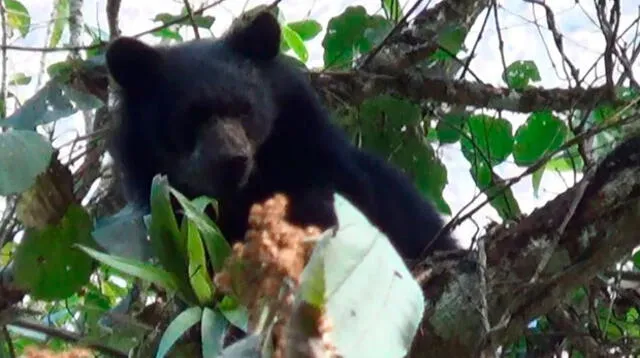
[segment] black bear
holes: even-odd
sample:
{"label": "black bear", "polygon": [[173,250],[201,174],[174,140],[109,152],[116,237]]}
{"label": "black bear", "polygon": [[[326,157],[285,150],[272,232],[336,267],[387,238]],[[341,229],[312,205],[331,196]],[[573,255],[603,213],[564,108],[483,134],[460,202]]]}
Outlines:
{"label": "black bear", "polygon": [[[280,192],[289,196],[291,203],[290,221],[303,225],[314,225],[326,228],[336,225],[337,219],[333,207],[333,194],[337,192],[345,196],[385,234],[403,257],[410,260],[418,259],[443,225],[441,218],[415,188],[409,178],[379,158],[352,145],[345,134],[333,124],[306,76],[280,54],[281,30],[276,18],[265,10],[243,24],[232,28],[221,39],[200,39],[173,46],[149,46],[135,39],[123,37],[116,40],[109,46],[106,56],[109,71],[119,88],[115,114],[119,119],[111,152],[124,177],[125,190],[130,200],[147,209],[152,178],[156,173],[167,174],[170,184],[189,197],[204,195],[216,198],[219,203],[218,224],[226,238],[232,242],[244,237],[250,205]],[[457,248],[455,241],[448,235],[443,235],[424,252]]]}

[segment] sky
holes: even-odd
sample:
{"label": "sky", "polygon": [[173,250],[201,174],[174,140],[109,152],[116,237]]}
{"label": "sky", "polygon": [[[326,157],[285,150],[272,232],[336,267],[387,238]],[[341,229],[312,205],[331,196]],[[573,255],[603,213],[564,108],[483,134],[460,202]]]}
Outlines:
{"label": "sky", "polygon": [[[543,79],[535,85],[547,88],[568,86],[550,31],[546,30],[544,10],[522,0],[499,1],[499,17],[500,33],[504,42],[504,56],[507,64],[517,60],[534,60]],[[604,48],[604,39],[599,29],[592,2],[560,1],[546,2],[554,10],[556,25],[564,35],[565,52],[582,74],[587,73]],[[460,152],[459,144],[438,147],[438,153],[448,170],[448,183],[443,195],[454,213],[463,208],[478,191],[469,173],[469,165]],[[360,5],[365,7],[369,14],[382,13],[379,0],[354,1],[348,0],[282,0],[280,7],[287,21],[297,21],[312,17],[325,27],[329,19],[340,14],[347,6]],[[160,12],[179,13],[183,5],[182,0],[123,0],[120,15],[120,25],[124,35],[133,35],[158,25],[151,20]],[[499,39],[492,13],[469,68],[486,83],[501,86],[502,62],[498,48]],[[530,176],[524,179],[512,188],[523,212],[529,213],[572,186],[581,176],[563,175],[547,171],[543,177],[538,198],[534,196]],[[10,43],[16,45],[42,47],[46,45],[46,25],[51,16],[53,0],[21,0],[32,16],[32,31],[26,38]],[[234,17],[241,13],[243,8],[251,8],[271,1],[250,1],[230,0],[206,13],[216,17],[212,32],[217,36],[223,33]],[[23,72],[35,76],[40,68],[41,53],[9,52],[9,73]],[[105,0],[85,0],[83,10],[85,24],[106,30]],[[84,131],[82,119],[77,115],[59,122],[55,144],[67,142]],[[637,16],[640,8],[636,0],[622,0],[621,30],[628,27]],[[309,67],[321,67],[323,50],[321,43],[325,31],[307,44],[310,54]],[[486,206],[473,217],[481,228],[492,220],[500,222],[499,217],[493,208]],[[507,161],[495,169],[504,179],[519,175],[524,169],[514,165],[511,156]],[[465,222],[453,234],[465,245],[478,228],[473,222]],[[467,38],[465,45],[471,49],[477,38],[486,13],[482,13]],[[36,90],[34,80],[31,85],[18,88],[14,91],[23,102]],[[512,122],[514,130],[526,120],[526,115],[504,112],[503,116]],[[603,80],[595,80],[605,72],[600,65],[585,78],[601,85]],[[46,63],[50,64],[64,59],[65,53],[47,54]],[[401,2],[407,10],[416,0]],[[147,35],[143,40],[153,43],[158,39]],[[625,36],[631,44],[635,29]],[[634,64],[635,73],[640,73],[640,62]],[[197,8],[201,1],[191,1],[192,7]],[[430,6],[440,1],[426,2]],[[496,112],[485,111],[489,116]]]}

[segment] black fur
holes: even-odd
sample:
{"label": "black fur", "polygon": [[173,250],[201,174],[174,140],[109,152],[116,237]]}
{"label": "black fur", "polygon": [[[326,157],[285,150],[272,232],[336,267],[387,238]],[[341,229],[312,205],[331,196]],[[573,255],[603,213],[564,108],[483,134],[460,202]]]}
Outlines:
{"label": "black fur", "polygon": [[[337,223],[333,207],[333,193],[338,192],[355,204],[375,225],[385,232],[403,257],[414,260],[442,226],[440,217],[403,174],[380,159],[353,146],[339,128],[334,126],[306,77],[279,55],[280,29],[274,17],[265,11],[240,28],[235,28],[220,40],[197,40],[171,47],[151,47],[131,38],[119,38],[107,50],[107,62],[111,75],[120,86],[118,110],[120,125],[114,137],[112,153],[124,175],[125,184],[130,200],[147,209],[151,180],[156,173],[167,174],[171,184],[188,196],[208,195],[217,198],[220,204],[218,223],[229,241],[241,239],[247,227],[248,210],[252,204],[280,192],[287,194],[292,202],[290,220],[300,224],[312,224],[327,228]],[[455,242],[447,235],[431,246],[429,251],[455,248]]]}

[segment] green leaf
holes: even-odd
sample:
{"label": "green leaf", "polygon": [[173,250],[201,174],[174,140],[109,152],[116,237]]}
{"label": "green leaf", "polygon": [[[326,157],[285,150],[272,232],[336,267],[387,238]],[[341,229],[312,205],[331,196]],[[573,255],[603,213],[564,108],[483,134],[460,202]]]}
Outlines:
{"label": "green leaf", "polygon": [[[73,62],[69,61],[63,61],[57,62],[52,64],[48,66],[46,70],[48,75],[53,78],[63,79],[65,83],[74,71]],[[57,82],[56,85],[60,85]]]}
{"label": "green leaf", "polygon": [[396,23],[404,16],[401,8],[399,0],[382,0],[383,9],[385,13],[387,19],[392,21]]}
{"label": "green leaf", "polygon": [[604,124],[617,113],[616,109],[612,105],[604,103],[599,105],[594,109],[592,114],[594,119],[597,124]]}
{"label": "green leaf", "polygon": [[371,149],[379,153],[392,153],[399,147],[403,145],[406,139],[406,133],[404,129],[408,126],[420,125],[422,118],[421,110],[419,106],[409,101],[389,95],[382,95],[365,100],[360,106],[359,110],[360,120],[360,130],[362,133],[362,145],[364,148]]}
{"label": "green leaf", "polygon": [[169,325],[163,334],[158,347],[156,358],[161,358],[167,355],[172,347],[186,331],[201,320],[202,316],[202,308],[198,307],[191,307],[180,313]]}
{"label": "green leaf", "polygon": [[187,242],[180,232],[177,223],[170,201],[170,187],[166,176],[157,175],[153,178],[151,190],[151,220],[149,228],[149,234],[151,243],[154,248],[160,263],[163,267],[177,278],[180,289],[179,290],[185,297],[188,302],[197,302],[192,288],[189,283],[187,247]]}
{"label": "green leaf", "polygon": [[248,331],[248,313],[247,308],[243,306],[234,298],[230,296],[224,296],[222,300],[219,303],[217,307],[229,322],[235,326],[246,332]]}
{"label": "green leaf", "polygon": [[231,247],[225,239],[216,224],[201,210],[191,202],[183,195],[175,189],[171,188],[171,192],[178,201],[184,211],[185,216],[194,222],[200,231],[209,255],[214,271],[218,271],[222,269],[224,262],[231,252]]}
{"label": "green leaf", "polygon": [[534,192],[534,195],[537,199],[539,196],[539,189],[544,172],[545,172],[546,166],[542,166],[542,167],[535,171],[532,175],[532,184]]}
{"label": "green leaf", "polygon": [[583,169],[584,165],[582,158],[577,151],[577,146],[574,145],[567,150],[564,150],[562,154],[553,158],[547,162],[546,167],[547,170],[560,171],[560,172],[571,171],[580,171]]}
{"label": "green leaf", "polygon": [[113,255],[109,255],[85,246],[77,245],[79,249],[83,251],[92,258],[121,272],[132,276],[155,284],[171,292],[177,291],[178,285],[175,278],[170,273],[165,271],[160,268],[139,261]]}
{"label": "green leaf", "polygon": [[142,213],[138,212],[132,205],[128,205],[112,216],[99,218],[96,222],[94,230],[92,234],[97,243],[104,248],[107,253],[138,260],[145,261],[153,256],[149,241],[147,239],[147,230],[143,222]]}
{"label": "green leaf", "polygon": [[31,76],[27,76],[23,73],[17,73],[12,75],[10,80],[8,84],[14,86],[26,85],[30,83],[32,78]]}
{"label": "green leaf", "polygon": [[0,195],[7,195],[20,193],[26,190],[34,184],[37,176],[44,172],[48,167],[53,153],[53,148],[48,140],[41,135],[33,131],[15,130],[0,133]]}
{"label": "green leaf", "polygon": [[505,188],[504,181],[487,166],[485,162],[479,162],[471,167],[470,171],[473,178],[477,185],[485,194],[488,198],[492,198],[490,201],[491,206],[496,209],[499,215],[505,220],[511,220],[522,214],[511,188]]}
{"label": "green leaf", "polygon": [[222,351],[224,337],[226,333],[228,325],[228,322],[222,314],[207,307],[206,306],[203,310],[201,326],[201,331],[202,353],[204,358],[214,357],[218,357]]}
{"label": "green leaf", "polygon": [[568,129],[564,122],[552,114],[551,111],[542,111],[532,113],[524,124],[520,126],[516,132],[513,153],[516,164],[523,166],[528,166],[535,163],[548,153],[557,150],[564,142]]}
{"label": "green leaf", "polygon": [[64,216],[57,225],[52,225],[40,230],[30,228],[26,230],[24,238],[16,250],[14,258],[16,283],[20,286],[26,288],[34,299],[50,300],[60,300],[69,297],[87,283],[92,272],[92,258],[73,248],[75,244],[92,245],[91,237],[92,221],[87,212],[80,206],[75,204],[70,206]]}
{"label": "green leaf", "polygon": [[443,118],[439,120],[436,126],[436,130],[438,141],[444,144],[451,144],[456,142],[460,140],[463,126],[468,115],[461,113],[447,113]]}
{"label": "green leaf", "polygon": [[286,43],[294,52],[302,62],[306,63],[308,60],[308,52],[304,43],[302,39],[299,34],[291,29],[286,25],[281,26],[283,38]]}
{"label": "green leaf", "polygon": [[404,139],[404,144],[396,148],[391,159],[392,162],[406,172],[412,179],[419,190],[423,194],[434,204],[439,211],[447,215],[451,215],[451,210],[449,206],[442,196],[443,191],[447,183],[447,169],[436,155],[435,152],[428,142],[422,138],[415,136],[409,136]]}
{"label": "green leaf", "polygon": [[61,85],[55,81],[50,81],[32,97],[25,101],[21,107],[5,120],[0,123],[3,127],[11,127],[17,129],[34,130],[36,126],[52,122],[62,118],[70,116],[78,111],[65,94]]}
{"label": "green leaf", "polygon": [[286,26],[297,33],[303,41],[307,41],[311,40],[317,36],[322,30],[322,25],[315,20],[311,19],[312,20],[306,20],[288,23]]}
{"label": "green leaf", "polygon": [[30,31],[31,18],[29,13],[25,6],[19,1],[15,0],[4,0],[4,4],[7,18],[7,22],[10,27],[19,31],[22,37],[26,37]]}
{"label": "green leaf", "polygon": [[215,17],[213,16],[194,15],[193,17],[193,21],[196,26],[200,28],[209,29],[212,27],[215,21]]}
{"label": "green leaf", "polygon": [[[181,15],[174,15],[166,13],[157,14],[153,21],[157,21],[161,22],[165,25],[171,23],[174,25],[185,26],[192,26],[191,18],[184,18],[185,15],[187,15],[187,10],[183,7]],[[196,26],[201,28],[210,29],[215,21],[215,17],[211,16],[206,16],[193,14],[193,22]],[[179,21],[179,19],[183,19]]]}
{"label": "green leaf", "polygon": [[539,71],[535,63],[529,59],[525,61],[516,61],[508,66],[502,76],[502,78],[508,86],[510,88],[517,90],[521,90],[527,88],[531,82],[539,82],[541,79]]}
{"label": "green leaf", "polygon": [[412,128],[421,126],[424,121],[420,107],[412,102],[389,95],[381,95],[364,101],[361,105],[359,111],[359,119],[362,147],[380,155],[386,158],[406,172],[414,181],[422,193],[426,195],[442,213],[450,213],[450,208],[442,196],[442,192],[447,182],[447,170],[437,157],[427,141],[420,135],[416,135]]}
{"label": "green leaf", "polygon": [[151,33],[151,35],[158,37],[162,39],[172,39],[177,41],[182,42],[183,40],[182,36],[176,31],[172,30],[169,28],[163,28],[158,30]]}
{"label": "green leaf", "polygon": [[264,356],[261,352],[261,347],[262,339],[260,335],[255,334],[251,334],[246,337],[235,342],[224,349],[220,358],[261,358]]}
{"label": "green leaf", "polygon": [[328,24],[326,34],[322,43],[324,50],[324,64],[326,68],[333,67],[335,68],[346,69],[350,68],[355,57],[361,54],[369,52],[374,46],[365,35],[366,29],[376,29],[382,27],[391,28],[392,24],[382,16],[376,15],[368,15],[364,7],[360,6],[348,6],[342,14],[331,19]]}
{"label": "green leaf", "polygon": [[485,115],[474,115],[469,118],[465,126],[465,131],[468,137],[464,137],[461,141],[463,154],[472,165],[476,165],[476,163],[489,161],[492,166],[500,164],[511,154],[513,147],[512,125],[509,121],[492,117]]}
{"label": "green leaf", "polygon": [[[381,233],[352,205],[339,195],[335,195],[335,207],[340,228],[335,235],[325,235],[315,249],[310,260],[301,276],[300,297],[315,306],[323,304],[330,319],[341,320],[332,330],[333,343],[343,356],[382,357],[401,357],[407,353],[419,325],[424,311],[424,299],[421,289],[404,263],[385,235]],[[364,336],[368,337],[365,345],[360,339]],[[346,321],[339,317],[350,317]],[[386,322],[382,326],[376,322]]]}
{"label": "green leaf", "polygon": [[62,36],[63,32],[65,28],[69,22],[70,11],[69,4],[69,0],[55,0],[54,3],[55,14],[54,15],[54,22],[48,46],[53,48],[57,46]]}
{"label": "green leaf", "polygon": [[206,257],[203,244],[198,229],[192,221],[188,220],[187,223],[187,230],[189,262],[189,277],[191,285],[200,305],[209,305],[213,300],[214,289],[212,281],[207,268]]}
{"label": "green leaf", "polygon": [[218,206],[217,201],[211,198],[204,196],[199,196],[191,201],[191,203],[198,212],[204,212],[207,206],[211,205],[214,209],[216,213],[217,216],[218,212]]}
{"label": "green leaf", "polygon": [[638,269],[640,269],[640,250],[633,255],[632,260],[634,264],[634,266]]}
{"label": "green leaf", "polygon": [[64,91],[65,96],[69,99],[75,103],[75,110],[87,111],[102,107],[104,104],[99,98],[90,93],[86,92],[79,91],[72,87],[67,85],[61,84],[60,86]]}
{"label": "green leaf", "polygon": [[438,44],[447,51],[439,49],[432,55],[432,59],[443,60],[447,60],[456,55],[462,48],[466,35],[466,31],[464,27],[459,25],[449,25],[444,27],[442,31],[438,35]]}
{"label": "green leaf", "polygon": [[0,267],[4,267],[5,266],[9,263],[12,258],[14,249],[15,249],[16,245],[13,241],[10,241],[6,243],[0,249]]}

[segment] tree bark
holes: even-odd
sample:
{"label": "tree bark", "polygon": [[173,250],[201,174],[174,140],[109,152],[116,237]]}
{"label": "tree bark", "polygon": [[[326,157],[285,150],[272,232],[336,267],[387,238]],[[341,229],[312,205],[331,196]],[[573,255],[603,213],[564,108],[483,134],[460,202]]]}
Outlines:
{"label": "tree bark", "polygon": [[[482,238],[486,252],[486,270],[482,270],[483,265],[474,252],[473,257],[425,263],[419,268],[417,274],[427,298],[427,306],[423,321],[413,344],[410,357],[438,356],[465,357],[478,355],[481,350],[497,344],[506,344],[518,337],[532,320],[551,311],[576,288],[587,283],[597,274],[619,261],[640,243],[638,232],[640,211],[640,136],[627,140],[612,151],[593,172],[575,186],[518,222],[494,227]],[[552,252],[544,270],[537,270],[541,259]],[[479,272],[485,272],[486,290],[481,289]],[[487,303],[483,308],[483,296]],[[487,333],[485,327],[491,327]]]}

